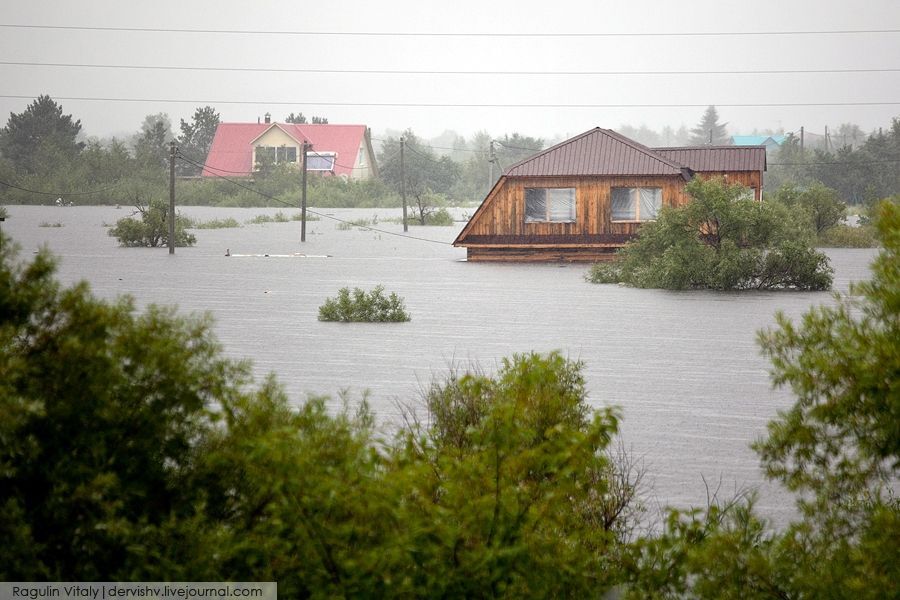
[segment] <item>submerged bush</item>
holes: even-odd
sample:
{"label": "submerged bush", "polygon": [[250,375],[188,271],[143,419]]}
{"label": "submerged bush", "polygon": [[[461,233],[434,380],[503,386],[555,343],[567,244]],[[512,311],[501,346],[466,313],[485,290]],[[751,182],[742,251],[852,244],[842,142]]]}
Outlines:
{"label": "submerged bush", "polygon": [[264,223],[286,223],[291,220],[280,210],[272,217],[265,215],[257,215],[248,221],[246,222],[251,225],[261,225]]}
{"label": "submerged bush", "polygon": [[403,300],[395,292],[385,297],[383,286],[377,286],[370,293],[356,287],[352,292],[346,287],[339,290],[338,295],[334,298],[329,298],[319,309],[319,320],[324,321],[357,322],[402,322],[410,320],[410,315],[406,312]]}
{"label": "submerged bush", "polygon": [[[108,231],[108,235],[117,238],[121,246],[132,247],[162,247],[168,245],[168,202],[161,200],[152,200],[148,207],[137,206],[141,216],[139,220],[132,217],[128,217],[118,220],[115,226]],[[185,230],[192,225],[190,219],[176,212],[175,225],[175,246],[182,247],[195,245],[196,237]]]}
{"label": "submerged bush", "polygon": [[845,225],[838,225],[822,232],[818,239],[818,247],[866,248],[877,247],[878,241],[875,228],[870,225],[861,225],[857,226]]}
{"label": "submerged bush", "polygon": [[637,238],[619,251],[615,262],[595,264],[586,277],[593,283],[621,283],[644,288],[685,289],[778,289],[825,290],[831,287],[832,271],[826,256],[812,247],[814,235],[806,220],[808,215],[792,212],[782,205],[768,202],[761,203],[745,197],[745,188],[739,185],[728,185],[721,179],[703,180],[696,178],[685,187],[694,198],[684,207],[661,209],[658,221],[643,224]]}
{"label": "submerged bush", "polygon": [[446,208],[441,208],[436,211],[425,216],[425,225],[430,226],[449,226],[453,225],[453,217]]}
{"label": "submerged bush", "polygon": [[235,219],[230,217],[223,219],[214,219],[207,221],[199,221],[192,223],[191,228],[200,229],[212,229],[235,228],[241,227],[241,224]]}

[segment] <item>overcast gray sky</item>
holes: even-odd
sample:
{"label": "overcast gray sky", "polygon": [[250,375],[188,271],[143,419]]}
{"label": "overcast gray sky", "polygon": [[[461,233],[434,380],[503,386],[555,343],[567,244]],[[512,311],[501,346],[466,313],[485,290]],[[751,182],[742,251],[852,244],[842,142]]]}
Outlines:
{"label": "overcast gray sky", "polygon": [[[466,136],[480,129],[495,135],[516,132],[551,138],[575,134],[593,127],[695,125],[707,104],[715,104],[732,134],[767,128],[821,132],[825,127],[853,121],[869,132],[900,115],[900,0],[623,1],[489,2],[479,0],[379,2],[365,1],[299,2],[155,0],[151,2],[3,0],[0,19],[0,116],[22,111],[37,94],[50,94],[82,122],[85,133],[100,136],[137,131],[145,115],[165,111],[176,125],[199,105],[212,104],[226,121],[254,121],[268,111],[279,121],[292,111],[326,116],[334,123],[363,123],[378,131],[409,128],[428,138],[451,128]],[[855,72],[734,73],[763,70],[822,71],[850,70]],[[72,27],[154,29],[159,31],[76,29]],[[737,33],[807,32],[778,35],[733,35]],[[362,73],[358,71],[415,71],[419,73]],[[665,72],[661,74],[596,74],[622,72]],[[799,103],[807,106],[736,106]],[[704,71],[708,73],[672,75],[673,71]],[[175,32],[201,29],[239,32]],[[858,33],[812,33],[841,30]]]}

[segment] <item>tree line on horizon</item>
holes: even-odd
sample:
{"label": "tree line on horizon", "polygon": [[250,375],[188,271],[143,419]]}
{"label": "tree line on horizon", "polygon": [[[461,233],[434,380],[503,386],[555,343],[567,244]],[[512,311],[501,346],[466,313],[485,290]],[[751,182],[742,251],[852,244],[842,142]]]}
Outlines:
{"label": "tree line on horizon", "polygon": [[[189,121],[180,120],[178,134],[173,133],[171,121],[166,113],[148,114],[135,134],[128,139],[84,139],[81,121],[63,113],[63,107],[47,96],[40,96],[21,113],[12,113],[0,133],[0,201],[7,204],[64,202],[74,204],[147,204],[151,197],[167,194],[168,144],[174,139],[186,160],[177,160],[179,203],[230,206],[297,205],[299,182],[289,170],[274,168],[258,173],[258,193],[245,191],[222,180],[190,180],[205,160],[220,118],[213,106],[198,107]],[[450,131],[429,141],[409,130],[376,139],[381,179],[358,183],[327,177],[311,177],[311,204],[324,207],[383,207],[400,205],[399,137],[405,138],[407,191],[424,219],[424,213],[448,204],[480,202],[505,169],[549,145],[546,140],[517,133],[494,136],[482,130],[467,139]],[[894,119],[889,128],[864,136],[858,127],[847,124],[836,130],[834,147],[800,147],[798,136],[789,134],[779,150],[769,157],[770,168],[766,178],[766,192],[772,193],[786,183],[807,186],[817,182],[836,190],[845,203],[861,204],[900,193],[900,119]],[[660,134],[646,128],[620,127],[619,132],[649,146],[728,143],[727,123],[721,123],[715,107],[710,106],[694,128],[664,129]],[[289,113],[284,121],[302,123],[309,119],[301,113]],[[311,123],[328,123],[326,116],[311,116]]]}

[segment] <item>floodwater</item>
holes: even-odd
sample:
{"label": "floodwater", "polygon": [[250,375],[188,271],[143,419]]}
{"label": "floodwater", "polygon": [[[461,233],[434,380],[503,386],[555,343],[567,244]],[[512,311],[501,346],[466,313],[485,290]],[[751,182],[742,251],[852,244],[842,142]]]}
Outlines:
{"label": "floodwater", "polygon": [[[773,390],[755,339],[757,330],[773,324],[776,310],[796,319],[812,305],[833,302],[829,293],[771,292],[714,293],[643,290],[584,282],[585,265],[465,263],[465,250],[448,245],[462,227],[410,227],[409,234],[423,240],[401,238],[402,226],[385,220],[399,216],[398,209],[316,209],[340,219],[378,218],[380,232],[358,229],[342,230],[329,218],[307,223],[307,242],[300,244],[300,222],[243,225],[240,229],[196,230],[197,245],[169,255],[166,249],[120,248],[104,227],[131,213],[130,208],[11,206],[2,230],[21,245],[24,258],[45,244],[61,259],[59,275],[64,282],[89,281],[95,294],[107,298],[130,293],[141,307],[151,303],[176,304],[183,312],[210,311],[216,319],[215,330],[229,357],[252,359],[258,376],[273,372],[298,404],[309,394],[336,396],[344,388],[356,399],[367,389],[372,408],[386,429],[399,421],[398,403],[416,401],[423,386],[455,365],[495,369],[502,358],[518,352],[559,350],[568,357],[583,360],[592,405],[617,405],[623,411],[622,438],[626,447],[645,462],[653,503],[683,507],[706,505],[707,483],[726,497],[738,489],[759,488],[761,511],[779,525],[793,515],[792,497],[764,478],[749,444],[765,432],[766,423],[792,402],[789,391]],[[344,286],[371,288],[379,284],[403,297],[413,321],[399,324],[342,324],[317,321],[318,306]],[[867,278],[876,250],[829,249],[837,290],[846,291],[849,282]],[[201,220],[232,217],[243,223],[260,214],[274,215],[278,209],[240,209],[185,207],[183,213]],[[309,257],[275,257],[299,253]]]}

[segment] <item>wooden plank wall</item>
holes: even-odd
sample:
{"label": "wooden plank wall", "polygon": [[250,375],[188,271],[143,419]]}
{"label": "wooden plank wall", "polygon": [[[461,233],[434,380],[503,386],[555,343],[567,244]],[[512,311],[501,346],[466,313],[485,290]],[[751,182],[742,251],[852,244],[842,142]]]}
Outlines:
{"label": "wooden plank wall", "polygon": [[[564,178],[551,178],[507,180],[496,192],[496,196],[477,221],[472,223],[467,235],[573,235],[614,233],[619,234],[631,234],[636,232],[640,223],[612,223],[610,217],[610,197],[612,187],[662,187],[663,206],[681,206],[690,199],[684,191],[684,180],[679,176],[649,176],[644,177]],[[524,219],[525,208],[524,191],[526,187],[565,188],[574,187],[576,191],[576,223],[526,223]]]}
{"label": "wooden plank wall", "polygon": [[[637,232],[640,223],[611,223],[610,204],[611,189],[615,187],[657,187],[662,188],[664,206],[681,206],[691,199],[684,189],[685,181],[679,176],[652,176],[636,177],[617,177],[509,179],[496,192],[496,196],[483,213],[472,223],[467,235],[541,235],[632,234]],[[576,190],[576,223],[526,223],[524,219],[525,210],[524,191],[526,187],[567,188],[573,186]],[[740,183],[755,190],[756,200],[760,199],[762,179],[760,171],[747,172],[707,172],[697,174],[703,178],[724,177],[730,183]]]}
{"label": "wooden plank wall", "polygon": [[757,201],[761,200],[762,182],[762,171],[740,171],[738,172],[700,172],[696,174],[703,179],[710,179],[714,177],[722,177],[730,184],[739,183],[754,190],[754,197]]}

